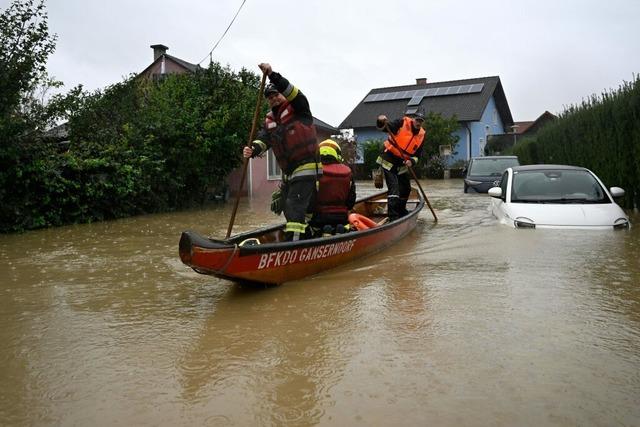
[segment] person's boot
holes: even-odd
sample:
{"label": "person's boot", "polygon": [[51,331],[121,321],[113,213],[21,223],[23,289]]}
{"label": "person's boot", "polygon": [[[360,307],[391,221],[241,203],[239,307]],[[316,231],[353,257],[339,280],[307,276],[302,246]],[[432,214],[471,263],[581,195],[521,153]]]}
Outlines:
{"label": "person's boot", "polygon": [[333,235],[334,234],[334,230],[332,226],[330,225],[326,225],[324,227],[323,226],[322,237],[329,237]]}
{"label": "person's boot", "polygon": [[388,216],[390,221],[392,221],[399,218],[400,217],[400,213],[399,209],[400,209],[399,203],[400,203],[399,199],[396,197],[389,197],[388,200]]}
{"label": "person's boot", "polygon": [[404,198],[400,198],[399,201],[399,205],[398,209],[399,215],[400,217],[404,216],[408,214],[406,207],[408,199]]}
{"label": "person's boot", "polygon": [[301,233],[288,231],[289,232],[285,232],[285,241],[291,242],[292,241],[299,241],[300,239],[300,234]]}

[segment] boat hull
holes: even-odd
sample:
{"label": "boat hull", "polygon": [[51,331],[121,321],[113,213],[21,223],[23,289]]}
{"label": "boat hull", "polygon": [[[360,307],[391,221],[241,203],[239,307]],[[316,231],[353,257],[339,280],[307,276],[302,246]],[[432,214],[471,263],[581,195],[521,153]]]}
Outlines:
{"label": "boat hull", "polygon": [[[396,242],[415,228],[419,212],[424,204],[423,199],[417,199],[414,208],[410,214],[398,220],[366,230],[294,242],[271,242],[255,245],[242,245],[243,241],[277,234],[282,226],[272,227],[238,235],[228,240],[223,241],[206,238],[193,231],[183,231],[180,242],[180,256],[183,262],[199,273],[212,275],[234,281],[276,284],[299,279],[327,270],[381,250]],[[361,204],[360,212],[372,212],[364,208],[366,204]]]}

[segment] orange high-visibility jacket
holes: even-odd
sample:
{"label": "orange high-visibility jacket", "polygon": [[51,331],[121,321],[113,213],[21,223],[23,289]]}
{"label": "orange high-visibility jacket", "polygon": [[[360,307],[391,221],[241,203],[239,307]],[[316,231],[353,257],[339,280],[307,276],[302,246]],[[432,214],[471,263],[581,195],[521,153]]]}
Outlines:
{"label": "orange high-visibility jacket", "polygon": [[412,156],[419,149],[423,142],[425,135],[425,130],[421,128],[416,136],[413,134],[412,125],[412,119],[404,116],[402,125],[394,137],[396,144],[392,143],[389,138],[384,142],[385,148],[398,158],[406,159]]}

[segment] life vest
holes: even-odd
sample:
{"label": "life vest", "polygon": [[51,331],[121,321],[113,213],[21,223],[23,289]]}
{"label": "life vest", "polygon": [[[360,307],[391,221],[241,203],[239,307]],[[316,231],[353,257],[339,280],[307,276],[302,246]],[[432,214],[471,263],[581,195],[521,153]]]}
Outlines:
{"label": "life vest", "polygon": [[415,136],[412,129],[412,119],[408,117],[404,117],[402,126],[400,128],[394,138],[396,144],[390,141],[390,137],[384,142],[385,148],[398,158],[407,159],[417,152],[422,144],[425,134],[425,130],[421,128]]}
{"label": "life vest", "polygon": [[323,173],[319,182],[319,189],[316,198],[316,204],[315,213],[320,215],[325,214],[342,214],[347,215],[348,211],[346,204],[350,193],[352,172],[348,166],[340,163],[323,163]]}
{"label": "life vest", "polygon": [[278,109],[275,115],[272,110],[266,115],[265,122],[265,128],[271,135],[271,147],[281,169],[287,174],[292,172],[294,168],[307,161],[315,161],[317,150],[317,139],[315,125],[305,125],[299,120],[295,120],[295,112],[292,106],[289,102],[284,102]]}
{"label": "life vest", "polygon": [[358,231],[365,230],[376,227],[378,224],[371,219],[363,215],[355,213],[351,213],[348,217],[349,223],[355,227]]}

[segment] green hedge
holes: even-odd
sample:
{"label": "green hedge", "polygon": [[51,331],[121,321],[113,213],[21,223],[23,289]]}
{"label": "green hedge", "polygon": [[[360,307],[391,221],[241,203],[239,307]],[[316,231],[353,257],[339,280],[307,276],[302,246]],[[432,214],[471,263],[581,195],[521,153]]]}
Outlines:
{"label": "green hedge", "polygon": [[69,109],[70,144],[66,146],[38,137],[38,133],[16,132],[10,138],[5,131],[0,146],[0,233],[73,223],[80,223],[176,209],[203,202],[207,190],[221,185],[230,171],[241,163],[241,149],[249,135],[259,82],[259,76],[244,70],[237,73],[213,63],[193,74],[171,75],[158,82],[132,77],[101,91],[90,93],[75,91],[69,93],[64,103]]}
{"label": "green hedge", "polygon": [[638,208],[640,204],[640,77],[636,77],[633,82],[625,82],[617,90],[604,93],[600,96],[593,96],[576,106],[571,106],[561,114],[559,120],[544,127],[533,137],[520,141],[513,149],[513,153],[518,156],[522,164],[569,164],[588,168],[597,174],[607,186],[621,186],[626,192],[622,205],[627,208]]}

